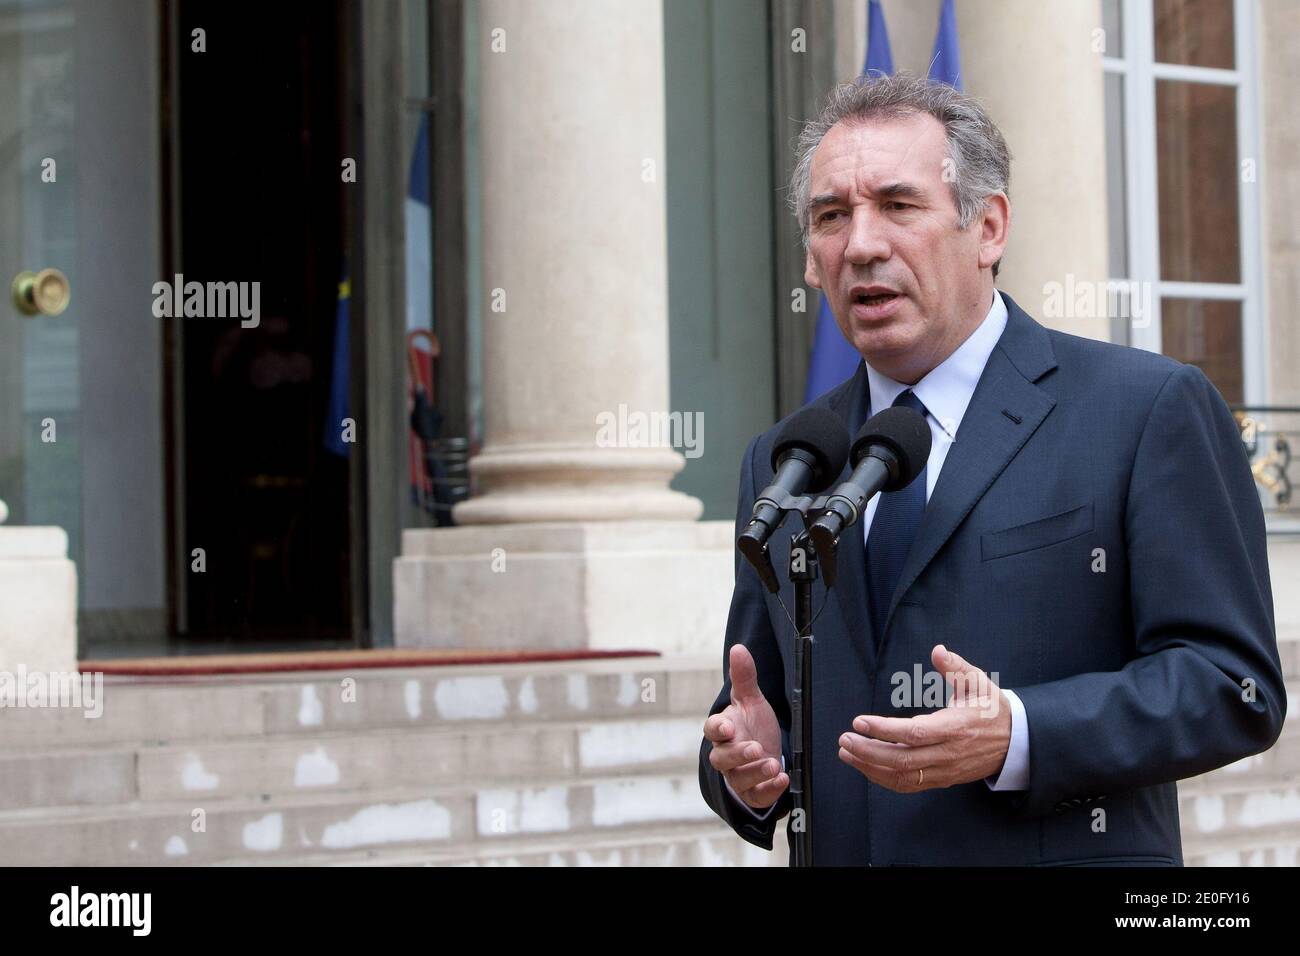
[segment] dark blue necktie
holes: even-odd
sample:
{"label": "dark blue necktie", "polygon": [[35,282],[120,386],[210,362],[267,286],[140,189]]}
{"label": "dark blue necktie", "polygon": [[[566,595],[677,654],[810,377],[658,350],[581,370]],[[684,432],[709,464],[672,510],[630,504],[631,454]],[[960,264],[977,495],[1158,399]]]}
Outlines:
{"label": "dark blue necktie", "polygon": [[[908,553],[917,533],[926,504],[927,465],[909,485],[896,492],[880,494],[877,506],[868,534],[866,545],[867,578],[869,603],[874,639],[878,647],[883,640],[885,625],[893,593],[898,584]],[[899,395],[894,402],[894,406],[907,406],[926,416],[926,408],[909,388]]]}

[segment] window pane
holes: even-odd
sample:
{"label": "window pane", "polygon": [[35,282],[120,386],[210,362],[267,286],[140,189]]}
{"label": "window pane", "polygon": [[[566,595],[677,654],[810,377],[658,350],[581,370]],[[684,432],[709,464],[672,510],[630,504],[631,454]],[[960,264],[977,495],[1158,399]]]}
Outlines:
{"label": "window pane", "polygon": [[1155,58],[1157,62],[1232,69],[1234,65],[1234,32],[1232,0],[1154,0]]}
{"label": "window pane", "polygon": [[1119,57],[1123,55],[1121,22],[1122,24],[1122,11],[1121,0],[1103,0],[1102,7],[1102,24],[1105,34],[1105,46],[1104,55],[1113,57]]}
{"label": "window pane", "polygon": [[1157,160],[1161,278],[1167,281],[1240,282],[1236,124],[1236,91],[1234,87],[1177,81],[1159,80],[1156,86],[1157,136]]}
{"label": "window pane", "polygon": [[1228,403],[1241,403],[1243,399],[1243,366],[1241,324],[1242,304],[1238,301],[1198,300],[1164,298],[1161,305],[1162,350],[1164,354],[1201,368],[1219,390]]}
{"label": "window pane", "polygon": [[1109,275],[1115,278],[1128,278],[1126,219],[1126,201],[1123,93],[1125,76],[1115,73],[1106,73],[1105,80],[1106,151],[1108,229]]}

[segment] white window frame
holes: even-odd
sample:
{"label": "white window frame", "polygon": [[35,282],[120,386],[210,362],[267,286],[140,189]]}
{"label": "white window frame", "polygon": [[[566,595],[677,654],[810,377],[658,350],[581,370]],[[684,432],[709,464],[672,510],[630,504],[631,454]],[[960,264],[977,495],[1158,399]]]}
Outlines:
{"label": "white window frame", "polygon": [[[1267,350],[1259,240],[1260,220],[1259,197],[1263,175],[1259,130],[1255,0],[1234,0],[1234,70],[1154,62],[1153,0],[1121,0],[1122,56],[1103,56],[1103,71],[1123,76],[1124,177],[1126,259],[1129,275],[1113,278],[1149,284],[1152,294],[1150,321],[1129,324],[1129,345],[1160,353],[1162,298],[1185,298],[1241,302],[1243,398],[1246,405],[1267,405],[1269,392]],[[1160,274],[1155,97],[1156,81],[1162,79],[1230,86],[1236,89],[1238,220],[1241,283],[1162,282]],[[1245,182],[1239,165],[1246,159],[1254,162],[1254,182]]]}

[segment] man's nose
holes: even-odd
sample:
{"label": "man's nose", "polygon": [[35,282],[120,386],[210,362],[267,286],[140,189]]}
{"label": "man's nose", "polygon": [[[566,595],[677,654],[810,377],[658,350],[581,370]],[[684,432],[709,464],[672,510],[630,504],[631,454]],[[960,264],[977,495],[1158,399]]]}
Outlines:
{"label": "man's nose", "polygon": [[874,211],[864,207],[860,207],[853,212],[850,236],[845,251],[846,260],[855,264],[867,264],[875,260],[887,260],[892,253],[885,225]]}

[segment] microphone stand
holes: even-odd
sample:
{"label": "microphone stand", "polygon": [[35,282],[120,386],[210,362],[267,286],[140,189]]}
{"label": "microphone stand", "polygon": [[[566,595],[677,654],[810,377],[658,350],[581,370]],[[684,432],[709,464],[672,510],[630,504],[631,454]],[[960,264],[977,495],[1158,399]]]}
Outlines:
{"label": "microphone stand", "polygon": [[813,800],[812,747],[813,639],[812,628],[812,588],[818,574],[817,556],[806,529],[792,537],[789,567],[789,576],[795,591],[794,619],[796,631],[794,647],[794,685],[792,689],[792,729],[790,737],[792,754],[791,791],[794,802],[793,819],[796,823],[794,851],[796,867],[812,867],[813,855],[811,808]]}
{"label": "microphone stand", "polygon": [[[791,690],[792,709],[790,787],[793,803],[795,867],[813,867],[812,812],[813,797],[812,734],[813,696],[813,652],[814,648],[812,600],[813,583],[818,577],[818,549],[813,546],[808,530],[810,513],[816,516],[825,510],[828,497],[782,496],[775,504],[781,509],[781,522],[791,512],[799,512],[805,527],[792,537],[788,572],[795,594],[794,621],[795,629],[793,686]],[[742,536],[742,552],[755,568],[768,591],[775,594],[779,589],[766,543],[758,547],[747,547]],[[833,545],[824,554],[827,591],[834,584],[836,576],[835,549]]]}

